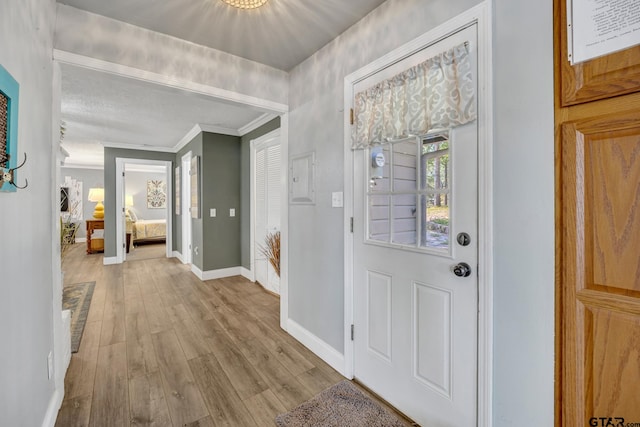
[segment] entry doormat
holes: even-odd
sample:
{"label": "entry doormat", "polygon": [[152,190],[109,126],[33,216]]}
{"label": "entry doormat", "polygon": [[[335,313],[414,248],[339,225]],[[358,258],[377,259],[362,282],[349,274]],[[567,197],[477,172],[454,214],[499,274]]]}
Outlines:
{"label": "entry doormat", "polygon": [[352,382],[345,380],[325,390],[310,400],[300,405],[287,413],[278,415],[275,420],[278,427],[340,427],[344,426],[355,427],[406,427],[410,425],[391,413],[360,391]]}
{"label": "entry doormat", "polygon": [[71,311],[71,350],[74,354],[78,351],[85,326],[95,285],[95,281],[77,284],[65,285],[63,289],[63,309],[67,309]]}

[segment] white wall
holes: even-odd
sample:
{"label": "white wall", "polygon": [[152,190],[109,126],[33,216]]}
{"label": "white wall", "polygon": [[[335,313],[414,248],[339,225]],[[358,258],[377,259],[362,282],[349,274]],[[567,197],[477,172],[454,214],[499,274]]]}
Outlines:
{"label": "white wall", "polygon": [[495,185],[494,318],[494,426],[553,426],[554,310],[554,173],[552,0],[495,0],[494,67],[495,103],[494,181]]}
{"label": "white wall", "polygon": [[[134,202],[134,206],[130,209],[136,214],[138,219],[152,220],[155,219],[166,219],[166,209],[153,209],[147,208],[147,202],[146,198],[147,184],[147,180],[161,180],[166,182],[166,173],[143,172],[127,171],[125,183],[125,195],[132,195]],[[169,199],[166,203],[170,203]]]}
{"label": "white wall", "polygon": [[64,182],[65,177],[69,176],[77,180],[82,182],[83,186],[82,205],[83,209],[83,220],[77,232],[76,237],[79,238],[86,238],[86,225],[85,221],[88,219],[92,219],[96,203],[88,201],[88,194],[90,189],[96,187],[104,187],[104,171],[100,169],[71,168],[62,167],[60,173],[62,182]]}
{"label": "white wall", "polygon": [[312,150],[316,152],[317,189],[315,205],[289,206],[290,237],[289,306],[291,318],[341,353],[343,352],[343,295],[344,291],[343,268],[344,257],[343,238],[343,209],[331,208],[331,192],[343,190],[344,181],[343,136],[343,103],[344,77],[392,50],[426,32],[430,29],[477,4],[480,0],[389,0],[293,70],[290,77],[290,104],[289,157]]}
{"label": "white wall", "polygon": [[54,395],[54,381],[47,378],[47,355],[53,348],[53,318],[55,304],[54,295],[52,251],[54,235],[54,200],[59,200],[59,191],[54,192],[52,146],[52,46],[55,0],[1,0],[0,5],[0,62],[20,84],[18,147],[19,156],[26,152],[28,156],[27,165],[21,169],[20,180],[28,179],[29,187],[16,193],[0,193],[0,326],[0,426],[42,426],[49,404]]}
{"label": "white wall", "polygon": [[[553,148],[552,1],[494,0],[495,165],[494,176],[495,241],[494,414],[494,426],[536,426],[553,424],[554,219]],[[290,206],[289,317],[338,351],[343,353],[343,211],[330,207],[331,191],[342,191],[344,166],[343,151],[343,78],[352,72],[480,2],[476,0],[388,0],[368,16],[293,70],[290,77],[289,156],[315,150],[317,162],[316,204],[312,206]]]}

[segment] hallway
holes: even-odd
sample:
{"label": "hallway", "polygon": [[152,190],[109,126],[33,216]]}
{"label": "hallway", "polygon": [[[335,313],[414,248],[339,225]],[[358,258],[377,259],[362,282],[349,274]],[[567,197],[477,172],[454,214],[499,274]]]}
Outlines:
{"label": "hallway", "polygon": [[83,245],[76,245],[64,262],[65,284],[95,281],[96,286],[79,352],[73,355],[65,381],[65,398],[56,426],[205,426],[222,425],[235,426],[272,425],[277,414],[289,410],[344,378],[279,328],[279,299],[241,277],[201,282],[179,260],[163,258],[128,262],[122,265],[102,266],[102,255],[85,255]]}

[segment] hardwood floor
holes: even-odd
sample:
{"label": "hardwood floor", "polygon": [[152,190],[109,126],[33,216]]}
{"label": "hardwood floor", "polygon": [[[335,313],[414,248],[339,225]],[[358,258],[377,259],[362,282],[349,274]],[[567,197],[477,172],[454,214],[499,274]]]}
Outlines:
{"label": "hardwood floor", "polygon": [[122,265],[103,266],[101,254],[87,255],[82,245],[76,245],[64,261],[65,283],[95,281],[96,285],[79,353],[73,354],[65,382],[65,397],[56,425],[62,427],[87,426],[274,426],[274,416],[298,405],[328,387],[342,380],[342,376],[279,328],[279,299],[242,277],[200,282],[185,265],[174,259],[153,259],[128,262]]}

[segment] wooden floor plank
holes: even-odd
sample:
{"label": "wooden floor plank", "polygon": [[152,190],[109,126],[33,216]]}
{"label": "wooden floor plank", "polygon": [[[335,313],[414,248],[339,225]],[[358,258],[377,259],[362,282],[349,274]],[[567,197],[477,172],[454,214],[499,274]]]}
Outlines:
{"label": "wooden floor plank", "polygon": [[261,375],[239,350],[221,328],[214,320],[201,322],[201,329],[204,338],[208,341],[213,353],[219,362],[238,395],[243,399],[260,393],[268,388],[268,387]]}
{"label": "wooden floor plank", "polygon": [[174,331],[171,330],[152,335],[153,344],[158,358],[160,372],[167,402],[174,425],[179,426],[201,419],[209,415],[205,405],[200,391],[196,385],[184,354]]}
{"label": "wooden floor plank", "polygon": [[232,427],[257,425],[249,413],[241,398],[233,390],[234,388],[215,356],[210,354],[189,361],[190,367],[195,377],[199,388],[203,391],[203,395],[214,425]]}
{"label": "wooden floor plank", "polygon": [[158,293],[151,293],[147,294],[143,294],[143,299],[148,322],[151,333],[157,333],[163,331],[170,330],[172,326],[170,318],[164,306]]}
{"label": "wooden floor plank", "polygon": [[142,302],[137,298],[133,298],[126,301],[126,305],[125,324],[127,340],[127,352],[128,374],[129,378],[145,375],[155,372],[158,368],[157,360],[151,337],[150,331]]}
{"label": "wooden floor plank", "polygon": [[95,321],[86,324],[78,353],[72,355],[71,361],[65,379],[65,398],[74,398],[82,396],[91,395],[93,392],[100,338],[100,333],[102,326],[102,321]]}
{"label": "wooden floor plank", "polygon": [[129,389],[131,405],[131,424],[137,426],[170,427],[172,424],[163,389],[160,374],[156,372],[152,374],[132,378],[129,382]]}
{"label": "wooden floor plank", "polygon": [[117,343],[107,346],[101,347],[99,351],[91,411],[90,426],[129,426],[129,403],[126,358],[126,343]]}
{"label": "wooden floor plank", "polygon": [[256,421],[256,425],[263,426],[273,425],[275,417],[280,414],[288,411],[282,404],[271,390],[267,390],[246,400],[245,399],[245,404],[252,416]]}
{"label": "wooden floor plank", "polygon": [[92,397],[91,395],[87,395],[74,398],[65,399],[59,411],[55,426],[58,427],[85,427],[89,425]]}

